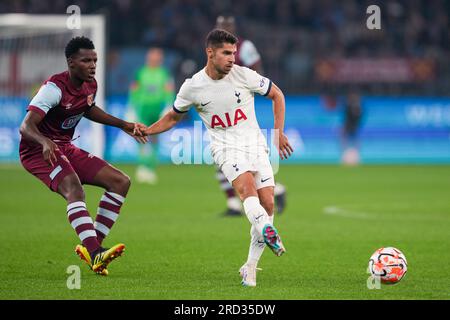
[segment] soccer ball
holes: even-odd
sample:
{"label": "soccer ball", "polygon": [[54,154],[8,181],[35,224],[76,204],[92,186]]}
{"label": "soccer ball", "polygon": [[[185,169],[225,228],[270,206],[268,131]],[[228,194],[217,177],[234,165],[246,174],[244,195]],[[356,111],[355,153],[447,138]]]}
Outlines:
{"label": "soccer ball", "polygon": [[407,261],[405,255],[399,250],[393,247],[387,247],[385,248],[381,248],[375,251],[370,258],[369,263],[369,270],[372,276],[377,279],[378,278],[382,283],[389,284],[394,284],[399,282],[403,278],[407,271]]}

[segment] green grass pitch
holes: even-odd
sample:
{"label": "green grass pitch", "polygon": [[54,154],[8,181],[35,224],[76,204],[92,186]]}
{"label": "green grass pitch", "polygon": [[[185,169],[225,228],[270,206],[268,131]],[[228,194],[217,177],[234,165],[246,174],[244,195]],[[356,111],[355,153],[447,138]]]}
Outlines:
{"label": "green grass pitch", "polygon": [[[156,187],[133,183],[122,212],[105,245],[122,242],[127,246],[125,254],[110,265],[110,276],[102,277],[94,275],[74,253],[77,237],[67,220],[64,201],[18,165],[1,165],[0,170],[1,181],[0,188],[1,209],[0,216],[0,299],[450,299],[450,166],[364,166],[353,168],[334,166],[282,166],[277,178],[288,187],[288,206],[285,213],[274,219],[288,252],[278,259],[266,248],[259,265],[263,270],[258,275],[256,288],[247,288],[240,285],[238,270],[247,257],[250,225],[246,217],[226,218],[219,216],[225,205],[225,200],[214,177],[214,166],[162,166],[159,170],[160,184]],[[378,247],[393,246],[403,251],[408,260],[408,273],[400,283],[371,290],[367,288],[367,264],[370,256]],[[69,290],[66,283],[69,276],[66,271],[71,264],[81,267],[81,289]],[[88,209],[94,214],[102,192],[100,188],[86,187]],[[129,176],[134,177],[134,166],[120,166]]]}

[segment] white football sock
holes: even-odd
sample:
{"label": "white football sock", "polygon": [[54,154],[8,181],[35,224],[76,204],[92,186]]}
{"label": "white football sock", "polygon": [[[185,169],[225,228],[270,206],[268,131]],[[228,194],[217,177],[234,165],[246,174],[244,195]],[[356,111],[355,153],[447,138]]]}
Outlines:
{"label": "white football sock", "polygon": [[260,205],[259,198],[254,196],[250,196],[245,199],[243,203],[245,213],[252,226],[254,226],[259,235],[262,235],[262,231],[264,226],[271,223],[268,215],[264,208]]}
{"label": "white football sock", "polygon": [[276,196],[281,194],[285,192],[286,190],[285,186],[279,183],[276,183],[274,189],[274,195]]}
{"label": "white football sock", "polygon": [[249,249],[248,258],[246,263],[249,265],[254,265],[256,266],[263,252],[266,245],[262,236],[262,235],[258,234],[254,226],[252,226],[250,232],[250,236],[251,236]]}
{"label": "white football sock", "polygon": [[[254,226],[251,227],[250,236],[251,236],[250,243],[248,258],[246,263],[250,265],[255,265],[256,267],[259,261],[259,260],[263,253],[266,246],[263,238],[262,235],[257,232]],[[271,215],[270,217],[269,215],[269,220],[273,226],[274,216],[275,215]]]}

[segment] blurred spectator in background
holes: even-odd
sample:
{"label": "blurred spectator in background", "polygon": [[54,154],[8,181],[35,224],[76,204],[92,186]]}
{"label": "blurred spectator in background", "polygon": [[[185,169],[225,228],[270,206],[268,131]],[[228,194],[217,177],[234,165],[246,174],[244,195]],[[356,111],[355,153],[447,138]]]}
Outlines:
{"label": "blurred spectator in background", "polygon": [[353,90],[348,94],[344,103],[344,122],[342,130],[342,148],[343,152],[342,159],[342,163],[346,165],[355,165],[359,164],[360,160],[359,147],[359,131],[361,124],[362,112],[361,99],[358,93]]}
{"label": "blurred spectator in background", "polygon": [[[239,37],[236,32],[236,22],[234,16],[219,16],[216,21],[216,28],[223,29],[238,37],[237,50],[235,57],[235,64],[247,67],[254,70],[260,74],[263,74],[263,71],[261,57],[254,44],[249,40]],[[227,209],[224,215],[232,216],[241,215],[242,210],[241,206],[241,202],[234,189],[220,169],[219,167],[216,167],[216,177],[220,184],[221,188],[224,192],[227,198]],[[274,196],[277,213],[281,213],[284,211],[286,204],[286,190],[285,186],[277,182],[274,189]]]}
{"label": "blurred spectator in background", "polygon": [[[107,43],[110,49],[145,46],[159,46],[177,53],[181,58],[202,66],[204,61],[203,48],[203,39],[199,35],[206,34],[218,15],[226,12],[233,16],[240,25],[239,35],[251,40],[260,52],[264,53],[264,71],[289,94],[319,94],[324,81],[319,75],[331,77],[341,68],[356,59],[368,59],[368,63],[380,64],[389,59],[397,67],[385,67],[386,72],[394,76],[403,73],[412,74],[409,78],[398,82],[379,79],[371,79],[359,84],[365,94],[397,94],[448,95],[450,88],[450,49],[449,24],[450,0],[400,0],[378,1],[381,11],[381,30],[369,30],[366,26],[366,8],[374,2],[363,0],[332,1],[328,0],[170,0],[142,0],[138,1],[122,0],[98,0],[94,1],[80,0],[10,0],[0,2],[0,13],[42,13],[65,14],[68,6],[74,4],[79,5],[83,14],[105,14],[108,19]],[[336,75],[337,80],[328,80],[332,84],[362,82],[356,77],[342,78]],[[179,80],[187,76],[181,73],[179,68],[174,68]],[[337,66],[329,59],[344,59]],[[356,68],[347,72],[361,73],[362,68]],[[329,62],[327,69],[323,69],[323,62]]]}
{"label": "blurred spectator in background", "polygon": [[[146,58],[146,65],[141,68],[137,73],[134,81],[131,86],[130,90],[129,99],[130,105],[138,121],[148,126],[158,120],[161,114],[166,107],[171,106],[174,100],[174,83],[170,72],[162,65],[164,57],[164,53],[162,49],[154,47],[149,49]],[[139,153],[139,164],[136,174],[136,178],[138,182],[153,184],[157,183],[157,176],[155,172],[158,159],[158,146],[157,139],[155,138],[149,143],[140,146]]]}
{"label": "blurred spectator in background", "polygon": [[223,29],[237,36],[239,41],[237,45],[237,51],[235,57],[235,64],[242,66],[245,66],[259,73],[259,74],[263,74],[262,64],[261,57],[254,44],[249,39],[244,39],[237,34],[235,16],[218,16],[216,23],[216,28]]}

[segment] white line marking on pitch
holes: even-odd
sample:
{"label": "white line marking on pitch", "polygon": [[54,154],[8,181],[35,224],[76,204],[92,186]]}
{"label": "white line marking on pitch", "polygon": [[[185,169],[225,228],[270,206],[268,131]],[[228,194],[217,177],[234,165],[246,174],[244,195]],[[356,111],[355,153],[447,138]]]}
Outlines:
{"label": "white line marking on pitch", "polygon": [[371,219],[378,219],[377,217],[372,214],[370,214],[363,212],[357,212],[351,211],[341,208],[337,206],[328,206],[323,209],[323,213],[329,215],[339,216],[349,218],[362,219],[366,220]]}
{"label": "white line marking on pitch", "polygon": [[327,215],[337,216],[342,217],[355,219],[370,220],[402,220],[406,219],[406,221],[443,221],[447,222],[450,220],[448,216],[434,215],[423,213],[406,214],[399,216],[399,213],[369,213],[361,211],[351,210],[346,209],[338,206],[328,206],[323,208],[323,213]]}

